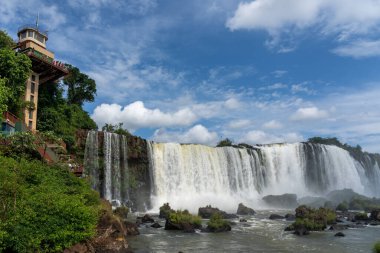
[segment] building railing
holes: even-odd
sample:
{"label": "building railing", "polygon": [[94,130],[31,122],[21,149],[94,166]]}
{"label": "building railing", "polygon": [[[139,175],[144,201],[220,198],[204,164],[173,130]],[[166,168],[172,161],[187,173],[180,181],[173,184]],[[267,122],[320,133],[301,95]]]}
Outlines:
{"label": "building railing", "polygon": [[68,70],[65,65],[65,64],[59,61],[57,61],[50,57],[38,51],[33,48],[27,48],[19,52],[23,53],[35,56],[35,57],[40,59],[66,72],[68,71]]}
{"label": "building railing", "polygon": [[13,114],[7,111],[3,113],[3,120],[6,120],[8,123],[8,121],[12,123],[14,125],[21,120]]}
{"label": "building railing", "polygon": [[48,31],[43,31],[43,32],[34,24],[26,24],[22,26],[21,25],[18,29],[18,33],[19,32],[26,29],[32,29],[38,31],[38,32],[46,37],[48,37]]}

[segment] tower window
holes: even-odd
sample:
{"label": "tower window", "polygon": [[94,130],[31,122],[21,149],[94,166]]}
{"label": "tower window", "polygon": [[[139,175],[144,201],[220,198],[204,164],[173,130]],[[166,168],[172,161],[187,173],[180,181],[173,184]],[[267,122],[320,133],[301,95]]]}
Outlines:
{"label": "tower window", "polygon": [[29,110],[29,119],[33,119],[33,111],[31,110]]}
{"label": "tower window", "polygon": [[34,96],[32,95],[30,95],[30,101],[33,102],[34,102]]}
{"label": "tower window", "polygon": [[34,122],[30,120],[28,124],[28,125],[31,130],[33,123]]}
{"label": "tower window", "polygon": [[35,92],[35,83],[33,82],[31,82],[31,93],[34,94]]}
{"label": "tower window", "polygon": [[33,31],[28,31],[28,37],[34,38],[33,37]]}
{"label": "tower window", "polygon": [[32,81],[35,81],[36,77],[35,75],[32,75]]}
{"label": "tower window", "polygon": [[21,37],[20,35],[21,39],[27,38],[26,37],[26,32],[21,33]]}

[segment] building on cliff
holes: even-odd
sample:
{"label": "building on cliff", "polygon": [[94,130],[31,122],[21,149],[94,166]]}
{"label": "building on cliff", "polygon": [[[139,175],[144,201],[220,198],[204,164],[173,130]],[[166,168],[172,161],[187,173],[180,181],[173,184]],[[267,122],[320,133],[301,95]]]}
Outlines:
{"label": "building on cliff", "polygon": [[20,120],[11,113],[7,112],[3,115],[3,123],[2,130],[8,132],[21,131],[22,129],[36,131],[37,119],[38,93],[39,86],[53,83],[69,73],[64,64],[54,59],[54,53],[50,51],[46,48],[46,43],[48,39],[48,33],[40,30],[38,24],[38,19],[35,25],[26,25],[19,28],[17,35],[18,37],[18,41],[16,49],[18,52],[26,54],[32,60],[32,65],[31,72],[27,81],[26,82],[26,88],[23,100],[30,105],[23,109],[22,119]]}

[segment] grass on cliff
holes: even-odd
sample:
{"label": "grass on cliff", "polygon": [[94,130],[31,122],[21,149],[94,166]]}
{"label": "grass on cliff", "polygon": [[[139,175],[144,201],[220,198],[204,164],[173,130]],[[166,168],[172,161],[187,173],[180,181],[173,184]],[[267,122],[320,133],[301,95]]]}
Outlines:
{"label": "grass on cliff", "polygon": [[49,166],[38,161],[27,161],[22,159],[18,161],[0,156],[0,252],[60,252],[74,244],[94,236],[98,219],[100,202],[98,194],[92,190],[85,180],[77,178],[65,169],[57,166]]}

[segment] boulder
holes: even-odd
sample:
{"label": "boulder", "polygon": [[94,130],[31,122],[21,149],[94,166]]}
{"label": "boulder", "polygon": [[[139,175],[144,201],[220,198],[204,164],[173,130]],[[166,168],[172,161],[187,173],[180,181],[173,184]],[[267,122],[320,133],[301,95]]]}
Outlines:
{"label": "boulder", "polygon": [[251,208],[246,206],[242,203],[241,202],[238,206],[237,213],[239,215],[255,215],[256,212]]}
{"label": "boulder", "polygon": [[264,201],[269,205],[273,207],[280,208],[294,208],[298,206],[297,197],[297,195],[295,194],[284,194],[282,195],[268,195],[264,197],[263,198]]}
{"label": "boulder", "polygon": [[277,214],[271,214],[269,217],[269,219],[274,220],[281,219],[285,219],[285,217]]}
{"label": "boulder", "polygon": [[217,208],[215,208],[210,205],[209,205],[205,207],[200,207],[198,211],[198,215],[203,218],[206,219],[210,219],[213,214],[217,213],[221,214],[224,219],[229,219],[238,218],[238,216],[234,214],[229,214],[225,212],[220,210]]}
{"label": "boulder", "polygon": [[333,236],[338,237],[343,237],[346,235],[344,233],[340,232],[337,233]]}
{"label": "boulder", "polygon": [[195,227],[192,225],[188,223],[184,223],[183,225],[182,223],[182,228],[184,233],[195,233]]}
{"label": "boulder", "polygon": [[141,218],[142,223],[153,223],[155,222],[153,218],[151,216],[147,214],[145,214],[142,218],[142,220]]}
{"label": "boulder", "polygon": [[308,229],[303,225],[298,225],[300,226],[296,226],[294,229],[294,234],[297,235],[301,236],[305,235],[309,235],[310,233]]}
{"label": "boulder", "polygon": [[247,220],[242,218],[238,221],[241,222],[247,222]]}
{"label": "boulder", "polygon": [[378,210],[373,210],[371,213],[370,217],[371,219],[376,221],[380,221],[380,209],[376,209]]}
{"label": "boulder", "polygon": [[315,208],[324,207],[326,202],[328,201],[327,199],[322,197],[318,197],[306,196],[307,197],[300,198],[298,201],[300,205],[306,205]]}
{"label": "boulder", "polygon": [[124,226],[125,224],[127,234],[128,236],[132,236],[139,235],[140,233],[138,229],[138,225],[134,223],[126,221],[124,221]]}
{"label": "boulder", "polygon": [[155,223],[150,226],[150,227],[155,228],[161,228],[162,227],[159,223],[155,222]]}
{"label": "boulder", "polygon": [[338,224],[334,224],[330,226],[329,230],[344,230],[349,228],[349,227],[348,225]]}
{"label": "boulder", "polygon": [[285,219],[288,221],[295,221],[295,215],[290,213],[289,213],[285,215]]}
{"label": "boulder", "polygon": [[227,224],[226,225],[216,228],[214,228],[209,226],[205,227],[207,228],[201,229],[201,232],[210,233],[215,233],[226,232],[231,231],[231,226]]}

